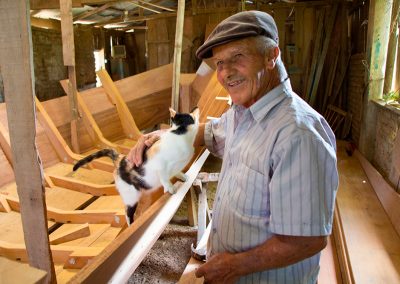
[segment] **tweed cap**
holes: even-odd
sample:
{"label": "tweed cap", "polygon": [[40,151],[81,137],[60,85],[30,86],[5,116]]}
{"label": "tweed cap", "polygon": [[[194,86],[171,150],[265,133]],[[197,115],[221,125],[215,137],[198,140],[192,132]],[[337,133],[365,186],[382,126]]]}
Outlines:
{"label": "tweed cap", "polygon": [[274,19],[266,12],[252,10],[254,11],[248,11],[240,12],[231,16],[219,23],[209,36],[202,46],[199,47],[196,52],[196,56],[200,59],[204,59],[212,57],[212,48],[216,46],[247,37],[262,35],[272,39],[277,43],[279,42],[278,37],[278,31]]}

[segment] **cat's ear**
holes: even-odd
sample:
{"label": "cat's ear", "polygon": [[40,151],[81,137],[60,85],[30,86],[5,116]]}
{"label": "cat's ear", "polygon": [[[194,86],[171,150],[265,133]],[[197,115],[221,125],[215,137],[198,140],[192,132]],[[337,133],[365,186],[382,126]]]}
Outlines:
{"label": "cat's ear", "polygon": [[200,111],[198,107],[194,108],[192,112],[191,113],[191,114],[195,120],[198,120],[200,115]]}
{"label": "cat's ear", "polygon": [[174,118],[176,114],[176,111],[170,107],[169,109],[171,118]]}

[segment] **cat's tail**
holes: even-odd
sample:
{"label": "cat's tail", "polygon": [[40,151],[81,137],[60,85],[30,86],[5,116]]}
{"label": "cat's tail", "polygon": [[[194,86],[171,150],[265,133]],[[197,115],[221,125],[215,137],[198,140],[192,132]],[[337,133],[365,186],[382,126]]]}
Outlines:
{"label": "cat's tail", "polygon": [[80,160],[74,165],[73,170],[74,171],[75,171],[86,164],[94,160],[102,157],[106,157],[106,156],[112,159],[114,163],[118,158],[119,157],[119,153],[112,149],[104,149],[99,151],[98,151]]}

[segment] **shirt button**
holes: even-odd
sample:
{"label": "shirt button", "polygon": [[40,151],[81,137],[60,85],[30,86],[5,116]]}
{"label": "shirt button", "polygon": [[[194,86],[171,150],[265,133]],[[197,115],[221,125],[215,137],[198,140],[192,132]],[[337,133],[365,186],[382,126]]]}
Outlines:
{"label": "shirt button", "polygon": [[218,196],[217,201],[220,201],[220,197],[219,198]]}
{"label": "shirt button", "polygon": [[213,228],[213,233],[216,233],[217,229],[215,228]]}

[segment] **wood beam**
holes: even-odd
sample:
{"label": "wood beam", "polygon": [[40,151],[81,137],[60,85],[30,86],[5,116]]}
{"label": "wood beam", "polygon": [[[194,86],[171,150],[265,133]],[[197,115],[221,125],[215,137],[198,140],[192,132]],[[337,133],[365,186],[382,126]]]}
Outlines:
{"label": "wood beam", "polygon": [[37,150],[35,140],[36,130],[34,104],[34,80],[33,65],[32,42],[28,1],[1,0],[0,5],[0,38],[5,39],[0,47],[0,81],[4,81],[4,93],[7,105],[7,115],[12,153],[14,160],[14,168],[17,191],[21,201],[21,214],[25,241],[30,265],[47,272],[45,283],[56,283],[56,278],[52,258],[50,253],[49,238],[47,232],[46,208],[42,175],[43,170]]}
{"label": "wood beam", "polygon": [[395,67],[396,61],[396,57],[399,49],[397,48],[399,35],[398,28],[400,8],[400,0],[394,0],[393,5],[393,10],[391,20],[390,32],[389,36],[388,51],[386,63],[385,79],[384,84],[383,94],[386,94],[392,91],[393,79],[394,74],[393,74]]}
{"label": "wood beam", "polygon": [[376,108],[369,100],[378,99],[382,97],[385,74],[386,66],[386,58],[388,50],[389,35],[390,29],[390,21],[386,20],[391,18],[393,0],[387,1],[371,0],[369,5],[368,28],[367,47],[366,58],[368,62],[369,69],[367,81],[369,82],[367,91],[363,101],[363,118],[361,124],[361,128],[359,146],[360,152],[369,160],[373,159],[375,152],[376,120]]}
{"label": "wood beam", "polygon": [[131,17],[126,20],[127,21],[123,21],[120,19],[106,21],[96,24],[95,27],[100,27],[113,24],[121,24],[125,23],[138,22],[156,19],[158,19],[170,17],[175,17],[178,15],[174,12],[172,13],[164,13],[153,15],[145,16]]}
{"label": "wood beam", "polygon": [[139,3],[141,3],[154,7],[164,10],[172,12],[177,12],[174,9],[168,8],[164,6],[154,4],[150,2],[146,2],[141,0],[138,0]]}
{"label": "wood beam", "polygon": [[[136,6],[142,8],[146,10],[148,10],[157,14],[160,14],[161,12],[157,10],[147,7],[143,5],[139,4],[139,2],[133,1],[128,1],[130,2]],[[146,3],[145,1],[144,3]]]}
{"label": "wood beam", "polygon": [[125,135],[129,138],[137,141],[142,135],[135,122],[120,92],[109,75],[105,69],[98,70],[96,73],[99,78],[106,93],[112,102],[116,107]]}
{"label": "wood beam", "polygon": [[68,93],[70,107],[71,119],[71,142],[73,150],[77,153],[81,152],[79,151],[78,133],[78,106],[76,96],[77,88],[76,83],[75,60],[74,33],[72,15],[72,4],[71,0],[60,0],[60,5],[61,27],[62,36],[63,54],[64,65],[68,67],[68,76],[70,84]]}
{"label": "wood beam", "polygon": [[171,107],[175,110],[179,110],[179,87],[181,68],[182,41],[183,35],[184,16],[185,12],[185,0],[178,0],[178,9],[176,23],[175,43],[174,54],[174,59],[173,64],[174,68],[173,79],[172,90]]}
{"label": "wood beam", "polygon": [[74,17],[73,20],[74,22],[80,20],[87,18],[104,10],[108,8],[112,5],[112,3],[108,3],[106,4],[105,4],[100,7],[94,9],[90,11],[85,12]]}
{"label": "wood beam", "polygon": [[[51,9],[59,9],[60,7],[60,1],[58,0],[30,0],[30,9],[32,10]],[[72,0],[72,7],[82,7],[82,1],[80,0]]]}
{"label": "wood beam", "polygon": [[[69,223],[82,224],[86,223],[95,224],[110,224],[114,227],[123,227],[126,222],[125,214],[118,209],[114,210],[64,210],[47,206],[47,215],[49,220],[53,220],[60,223]],[[11,209],[18,212],[21,210],[20,200],[17,198],[10,195],[5,196]]]}
{"label": "wood beam", "polygon": [[60,21],[51,19],[44,19],[38,18],[31,16],[31,26],[34,27],[49,29],[55,30],[57,31],[61,31],[61,26]]}
{"label": "wood beam", "polygon": [[50,237],[50,244],[55,245],[63,243],[81,238],[86,237],[90,235],[90,231],[88,223],[87,223],[74,227],[61,233],[57,233],[57,232],[51,234]]}

